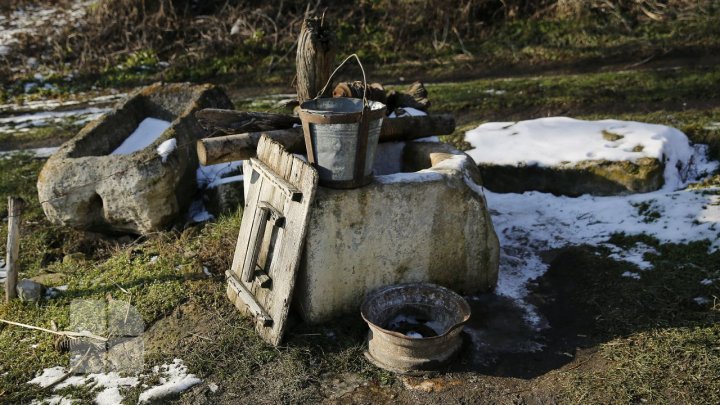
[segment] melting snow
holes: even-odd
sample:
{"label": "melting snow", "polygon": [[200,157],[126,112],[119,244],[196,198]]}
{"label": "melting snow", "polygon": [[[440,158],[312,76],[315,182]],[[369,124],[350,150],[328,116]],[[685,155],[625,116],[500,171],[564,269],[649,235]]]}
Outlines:
{"label": "melting snow", "polygon": [[28,153],[33,155],[38,158],[48,158],[58,150],[58,147],[47,147],[43,148],[27,149],[22,149],[7,151],[0,151],[0,158],[9,157],[15,154]]}
{"label": "melting snow", "polygon": [[621,274],[621,276],[634,279],[636,280],[640,280],[641,278],[640,274],[638,273],[627,271],[625,271],[625,272]]}
{"label": "melting snow", "polygon": [[701,296],[693,298],[694,302],[695,302],[699,305],[703,306],[711,303],[711,300],[708,298],[704,296]]}
{"label": "melting snow", "polygon": [[[687,189],[677,189],[686,185],[681,179],[683,171],[689,177],[718,170],[718,163],[706,160],[707,149],[704,145],[689,146],[686,136],[675,129],[663,126],[611,120],[591,122],[562,118],[548,118],[516,123],[487,123],[467,133],[466,137],[476,148],[468,153],[477,161],[504,164],[530,163],[544,165],[570,161],[587,160],[590,152],[594,158],[611,159],[633,159],[640,156],[664,157],[671,163],[666,165],[664,189],[649,193],[624,196],[599,197],[587,195],[573,198],[532,191],[521,194],[484,192],[501,247],[500,268],[497,292],[515,300],[526,310],[526,318],[530,324],[540,328],[542,322],[534,307],[523,300],[528,293],[527,282],[543,275],[548,268],[537,253],[569,245],[589,244],[602,245],[615,233],[652,235],[662,242],[683,243],[700,240],[711,240],[711,251],[720,248],[720,196]],[[629,262],[642,271],[652,266],[644,258],[655,251],[642,243],[626,251],[610,245],[612,258]],[[647,218],[637,208],[645,204],[661,214],[659,218]],[[602,138],[602,129],[624,137],[613,142]],[[643,152],[631,152],[635,144],[643,144]],[[639,277],[638,273],[628,271],[623,275],[634,278]]]}
{"label": "melting snow", "polygon": [[149,117],[144,119],[132,133],[126,138],[122,144],[111,153],[116,155],[123,154],[129,154],[143,149],[152,144],[166,129],[170,127],[171,123],[167,121]]}
{"label": "melting snow", "polygon": [[[178,394],[202,381],[193,374],[189,374],[187,368],[180,359],[174,359],[172,363],[154,367],[150,376],[141,375],[137,377],[123,377],[115,372],[71,376],[55,386],[52,390],[57,390],[73,386],[86,386],[93,387],[98,390],[94,403],[100,405],[120,404],[124,399],[120,391],[121,388],[129,388],[139,386],[141,378],[145,378],[159,376],[159,385],[151,387],[140,395],[140,403],[161,399],[169,395]],[[30,384],[35,384],[43,387],[48,387],[67,373],[65,367],[57,366],[44,369],[41,374],[27,382]],[[71,403],[74,399],[67,397],[61,397],[56,395],[36,403],[57,404]]]}
{"label": "melting snow", "polygon": [[167,140],[160,144],[156,150],[159,156],[162,158],[162,163],[166,162],[167,158],[177,147],[177,142],[175,138],[172,138]]}
{"label": "melting snow", "polygon": [[[242,167],[242,161],[233,161],[230,162],[204,166],[200,165],[196,172],[196,176],[198,188],[202,189],[207,188],[211,188],[223,183],[223,179],[229,174],[235,172]],[[233,177],[238,178],[235,176],[231,176]]]}
{"label": "melting snow", "polygon": [[79,121],[85,121],[95,119],[110,110],[106,108],[89,107],[83,109],[60,111],[45,111],[4,117],[0,118],[0,130],[7,132],[14,128],[25,128],[30,126],[37,127],[44,126],[53,123],[59,123],[67,121],[70,119],[75,119],[75,125]]}
{"label": "melting snow", "polygon": [[201,379],[192,374],[188,374],[187,368],[180,359],[175,359],[172,364],[154,368],[153,372],[157,374],[162,373],[163,377],[160,377],[160,385],[151,388],[140,394],[139,402],[144,403],[159,399],[164,397],[182,392],[191,387],[201,382]]}

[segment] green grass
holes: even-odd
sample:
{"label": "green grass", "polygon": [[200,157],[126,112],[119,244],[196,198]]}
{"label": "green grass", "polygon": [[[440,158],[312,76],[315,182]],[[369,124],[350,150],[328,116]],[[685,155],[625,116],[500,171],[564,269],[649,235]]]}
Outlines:
{"label": "green grass", "polygon": [[[74,299],[129,300],[138,310],[146,326],[146,368],[180,358],[206,382],[218,382],[227,401],[298,403],[311,403],[323,400],[322,381],[347,373],[360,375],[364,382],[388,390],[402,389],[397,378],[368,364],[362,357],[367,328],[357,315],[323,325],[299,325],[292,330],[283,346],[274,349],[260,340],[248,319],[241,317],[225,296],[224,270],[230,267],[242,211],[223,216],[204,226],[191,227],[181,232],[167,231],[134,240],[80,232],[48,224],[37,201],[35,182],[43,161],[22,155],[0,160],[0,195],[19,195],[30,203],[24,215],[21,245],[21,278],[55,273],[53,284],[68,284],[69,290],[56,298],[32,304],[17,302],[0,305],[0,317],[43,327],[54,321],[62,328],[69,326],[69,305]],[[615,235],[608,242],[627,249],[641,241],[659,251],[646,257],[656,268],[642,273],[640,282],[620,276],[625,270],[637,271],[632,265],[607,259],[608,250],[591,247],[578,250],[574,277],[579,280],[570,300],[595,312],[597,352],[589,365],[556,373],[558,387],[551,394],[570,403],[701,402],[720,402],[720,386],[719,313],[717,305],[696,305],[694,296],[720,297],[720,282],[705,286],[699,280],[719,277],[720,252],[708,253],[708,242],[664,245],[650,236]],[[719,71],[714,68],[690,68],[678,70],[598,73],[428,84],[433,112],[453,112],[458,118],[458,133],[449,139],[461,144],[459,133],[489,119],[516,120],[561,113],[588,119],[619,118],[674,125],[687,133],[692,140],[710,142],[716,157],[720,156],[720,129],[711,124],[720,121]],[[48,397],[49,393],[26,383],[41,369],[67,363],[67,356],[54,351],[52,335],[10,326],[0,326],[0,402],[14,403]],[[242,100],[237,107],[246,109],[281,111],[271,97],[258,100]],[[73,388],[63,392],[88,402],[95,396],[89,388]],[[459,378],[491,384],[495,379],[467,370]],[[712,178],[697,186],[713,193],[718,180]],[[125,392],[128,402],[136,401],[142,386]],[[636,207],[652,219],[652,206]],[[541,380],[537,379],[526,382],[544,389]],[[209,278],[202,273],[203,265],[215,275]],[[0,227],[0,236],[6,233],[5,222]],[[3,204],[0,216],[7,215]]]}
{"label": "green grass", "polygon": [[720,69],[712,68],[684,68],[665,70],[634,71],[543,76],[526,78],[488,79],[451,83],[430,83],[426,85],[432,105],[432,111],[456,113],[458,124],[456,131],[444,139],[462,149],[466,149],[470,146],[463,142],[464,132],[490,120],[512,121],[558,115],[584,119],[611,119],[632,120],[673,126],[684,132],[693,142],[709,144],[711,157],[720,159],[720,126],[714,124],[720,122]]}
{"label": "green grass", "polygon": [[[614,235],[609,242],[625,247],[641,242],[654,246],[659,253],[645,256],[655,267],[651,270],[641,272],[641,281],[618,277],[619,273],[628,269],[626,265],[588,254],[580,262],[587,267],[579,276],[577,299],[595,310],[598,331],[604,336],[596,354],[603,361],[591,370],[569,371],[569,378],[563,381],[565,389],[564,395],[572,402],[595,403],[717,403],[720,399],[720,370],[713,365],[720,363],[720,284],[703,285],[699,281],[719,277],[720,252],[708,253],[709,242],[696,242],[688,244],[663,244],[647,236]],[[709,297],[711,304],[698,304],[692,299],[700,296]]]}

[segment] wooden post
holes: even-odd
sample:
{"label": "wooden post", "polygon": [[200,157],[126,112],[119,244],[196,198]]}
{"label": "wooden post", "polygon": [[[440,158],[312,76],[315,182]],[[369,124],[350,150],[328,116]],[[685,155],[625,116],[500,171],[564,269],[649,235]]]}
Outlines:
{"label": "wooden post", "polygon": [[[328,80],[333,69],[335,54],[335,38],[334,33],[323,18],[313,17],[304,20],[298,40],[296,59],[296,68],[297,74],[296,85],[298,100],[301,103],[316,97]],[[329,85],[320,97],[331,97],[333,86]]]}
{"label": "wooden post", "polygon": [[16,289],[18,274],[17,262],[19,253],[19,249],[20,229],[19,229],[21,213],[25,202],[19,197],[8,197],[8,228],[7,247],[6,268],[7,272],[5,285],[6,291],[6,303],[11,300],[17,298],[17,294]]}

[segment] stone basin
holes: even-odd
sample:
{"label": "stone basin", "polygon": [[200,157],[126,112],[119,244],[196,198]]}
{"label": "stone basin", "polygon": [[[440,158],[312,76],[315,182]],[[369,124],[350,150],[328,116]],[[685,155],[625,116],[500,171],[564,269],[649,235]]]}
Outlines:
{"label": "stone basin", "polygon": [[310,214],[305,249],[300,266],[295,294],[296,305],[305,321],[313,323],[326,321],[344,314],[356,314],[366,294],[382,286],[413,282],[430,282],[449,288],[461,294],[473,294],[493,289],[497,283],[499,246],[480,183],[478,168],[469,156],[445,144],[430,142],[380,143],[375,160],[375,178],[371,184],[357,189],[341,190],[319,187]]}
{"label": "stone basin", "polygon": [[[170,225],[180,214],[184,213],[196,192],[195,172],[198,165],[195,141],[206,134],[195,119],[194,112],[204,108],[232,108],[232,103],[222,91],[212,85],[172,84],[157,83],[136,92],[111,112],[85,126],[75,137],[64,144],[48,160],[40,173],[37,186],[40,201],[47,218],[53,223],[90,230],[143,234],[160,230]],[[137,128],[139,123],[149,117],[171,122],[170,127],[148,146],[132,153],[120,155],[111,153]],[[160,144],[174,137],[177,147],[164,159],[156,150]]]}

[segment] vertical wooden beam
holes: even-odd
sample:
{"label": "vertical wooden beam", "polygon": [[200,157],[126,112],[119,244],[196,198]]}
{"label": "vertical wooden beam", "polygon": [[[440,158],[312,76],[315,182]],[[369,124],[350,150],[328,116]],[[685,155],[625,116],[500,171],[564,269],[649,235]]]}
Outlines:
{"label": "vertical wooden beam", "polygon": [[6,303],[11,300],[17,298],[16,285],[17,285],[18,271],[17,262],[19,254],[20,226],[20,218],[24,205],[24,201],[18,197],[8,197],[8,226],[6,266],[7,273],[5,285],[6,291]]}
{"label": "vertical wooden beam", "polygon": [[[330,77],[333,67],[336,49],[335,44],[335,34],[323,18],[313,17],[305,19],[302,26],[298,41],[296,60],[297,77],[296,81],[298,101],[303,102],[315,98],[325,85]],[[331,97],[333,86],[329,85],[320,97]]]}

